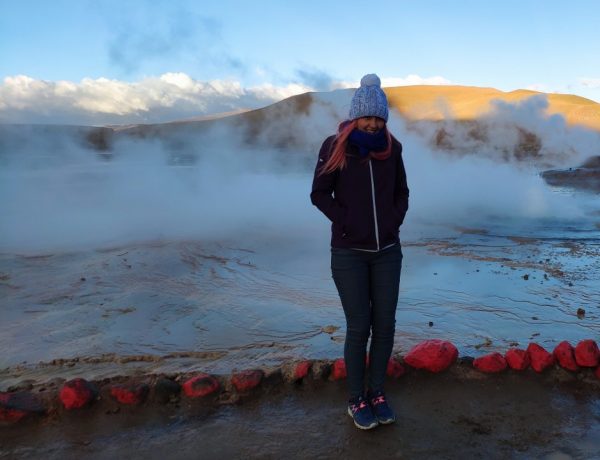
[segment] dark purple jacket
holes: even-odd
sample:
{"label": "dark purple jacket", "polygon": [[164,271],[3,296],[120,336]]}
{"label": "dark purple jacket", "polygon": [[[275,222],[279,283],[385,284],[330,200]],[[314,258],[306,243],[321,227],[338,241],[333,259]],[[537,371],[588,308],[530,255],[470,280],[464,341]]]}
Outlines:
{"label": "dark purple jacket", "polygon": [[392,153],[386,160],[366,159],[360,157],[358,147],[349,142],[346,153],[347,166],[328,174],[318,174],[330,155],[334,142],[335,136],[330,136],[325,141],[320,150],[312,186],[311,202],[332,221],[332,233],[331,246],[338,248],[351,248],[378,251],[399,242],[399,228],[403,221],[408,208],[409,190],[407,186],[406,175],[402,157],[402,145],[393,137]]}

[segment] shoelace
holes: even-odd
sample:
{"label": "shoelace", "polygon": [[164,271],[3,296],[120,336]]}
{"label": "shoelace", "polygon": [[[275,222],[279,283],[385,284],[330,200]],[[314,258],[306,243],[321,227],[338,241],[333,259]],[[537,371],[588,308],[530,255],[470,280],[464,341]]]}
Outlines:
{"label": "shoelace", "polygon": [[375,398],[373,398],[371,402],[373,404],[371,405],[376,405],[384,403],[386,403],[386,401],[385,396],[381,395],[380,395]]}
{"label": "shoelace", "polygon": [[362,409],[364,409],[367,405],[365,401],[360,401],[360,403],[354,404],[352,405],[351,409],[353,413],[355,413]]}

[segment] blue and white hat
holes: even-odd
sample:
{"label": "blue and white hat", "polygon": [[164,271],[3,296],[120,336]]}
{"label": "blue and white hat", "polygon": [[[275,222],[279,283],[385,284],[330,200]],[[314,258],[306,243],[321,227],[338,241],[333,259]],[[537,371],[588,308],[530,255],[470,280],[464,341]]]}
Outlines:
{"label": "blue and white hat", "polygon": [[375,116],[381,118],[387,122],[388,118],[388,104],[386,96],[381,87],[381,82],[379,77],[375,74],[367,74],[361,78],[360,86],[355,92],[351,102],[349,117],[352,120],[363,117]]}

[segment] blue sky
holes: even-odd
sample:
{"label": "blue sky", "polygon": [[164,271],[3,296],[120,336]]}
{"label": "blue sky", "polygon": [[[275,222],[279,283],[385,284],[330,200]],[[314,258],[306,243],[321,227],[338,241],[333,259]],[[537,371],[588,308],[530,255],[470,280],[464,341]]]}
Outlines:
{"label": "blue sky", "polygon": [[[499,1],[306,1],[299,2],[223,0],[212,2],[197,1],[89,0],[17,1],[0,0],[0,121],[11,121],[6,107],[26,118],[38,113],[68,112],[64,105],[89,111],[147,113],[162,102],[129,107],[97,102],[104,97],[105,101],[136,90],[134,98],[145,99],[145,92],[166,92],[176,79],[180,91],[193,91],[199,114],[258,105],[305,90],[324,90],[355,85],[364,73],[377,72],[386,84],[441,83],[494,87],[503,90],[526,88],[577,94],[600,101],[600,35],[598,31],[600,1],[505,0]],[[160,106],[177,105],[185,96],[180,94]],[[198,96],[207,88],[215,91],[211,98]],[[39,104],[46,99],[54,101],[45,108]],[[193,112],[193,103],[188,107],[182,115]],[[29,100],[21,94],[31,92]]]}

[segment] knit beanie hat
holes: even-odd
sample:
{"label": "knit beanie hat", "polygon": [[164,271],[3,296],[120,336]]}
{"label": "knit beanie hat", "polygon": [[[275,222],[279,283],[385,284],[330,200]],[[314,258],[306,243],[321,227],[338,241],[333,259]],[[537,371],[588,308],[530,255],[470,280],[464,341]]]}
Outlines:
{"label": "knit beanie hat", "polygon": [[386,96],[381,87],[381,82],[379,77],[375,74],[367,74],[361,78],[360,86],[355,92],[351,102],[349,117],[352,120],[363,117],[375,116],[381,118],[387,122],[388,118],[388,105]]}

